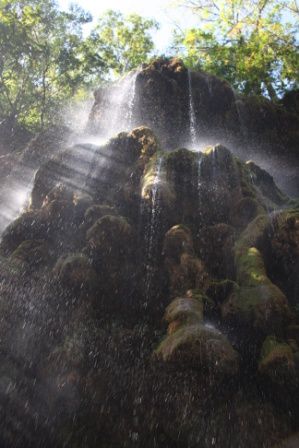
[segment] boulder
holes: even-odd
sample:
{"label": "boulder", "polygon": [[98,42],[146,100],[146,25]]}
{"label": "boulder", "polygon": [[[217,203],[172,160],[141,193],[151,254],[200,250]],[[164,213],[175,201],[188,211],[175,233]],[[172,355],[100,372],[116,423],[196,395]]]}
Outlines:
{"label": "boulder", "polygon": [[90,261],[84,254],[80,253],[76,253],[72,254],[67,254],[59,258],[53,270],[53,274],[56,276],[59,281],[63,286],[77,294],[85,291],[93,292],[96,287],[98,283],[98,277],[95,272]]}
{"label": "boulder", "polygon": [[267,278],[264,262],[260,252],[256,248],[252,247],[237,260],[237,277],[238,285],[235,285],[231,294],[226,302],[222,305],[222,315],[225,320],[236,320],[240,323],[251,325],[258,331],[265,334],[280,334],[288,322],[290,321],[291,315],[287,300],[282,291]]}
{"label": "boulder", "polygon": [[106,215],[96,221],[86,233],[87,248],[88,248],[94,261],[104,265],[109,270],[112,272],[116,272],[123,262],[127,262],[134,251],[133,245],[134,237],[133,228],[124,217],[112,215]]}
{"label": "boulder", "polygon": [[187,227],[180,225],[176,225],[167,232],[164,239],[163,250],[165,261],[164,263],[168,273],[170,285],[170,293],[172,297],[183,294],[188,290],[193,289],[204,289],[207,281],[207,274],[203,262],[195,256],[193,245],[193,241],[191,233]]}
{"label": "boulder", "polygon": [[191,231],[186,226],[180,225],[176,225],[169,230],[165,235],[163,247],[163,253],[166,258],[171,258],[179,262],[180,260],[180,256],[184,253],[194,254],[193,241]]}
{"label": "boulder", "polygon": [[187,297],[188,298],[177,298],[170,303],[166,309],[165,313],[164,318],[168,323],[168,334],[174,333],[177,329],[183,325],[187,325],[195,323],[199,323],[203,321],[203,300],[196,299]]}
{"label": "boulder", "polygon": [[48,227],[48,223],[44,213],[39,210],[37,211],[29,211],[24,213],[20,216],[8,226],[5,230],[2,235],[1,244],[1,251],[6,254],[12,253],[23,241],[32,240],[37,240],[44,239],[47,235]]}
{"label": "boulder", "polygon": [[278,339],[274,336],[268,336],[265,340],[262,347],[258,369],[260,374],[268,380],[274,386],[282,387],[287,392],[291,390],[296,390],[299,386],[299,348],[296,343],[294,347],[293,347],[287,343]]}
{"label": "boulder", "polygon": [[91,228],[97,220],[102,218],[102,217],[107,215],[112,216],[117,215],[117,211],[116,210],[113,206],[105,205],[92,205],[86,209],[84,216],[84,219],[82,225],[87,229]]}
{"label": "boulder", "polygon": [[184,325],[167,336],[161,343],[155,352],[155,357],[162,362],[173,364],[182,369],[191,368],[210,374],[219,380],[226,376],[230,377],[238,374],[238,355],[226,338],[221,332],[212,327],[197,323],[196,324]]}
{"label": "boulder", "polygon": [[299,209],[292,208],[276,213],[272,216],[270,240],[265,248],[265,261],[269,277],[275,281],[287,296],[290,303],[294,307],[298,306],[299,282],[298,283],[299,261]]}
{"label": "boulder", "polygon": [[25,269],[32,269],[42,265],[48,264],[49,260],[49,251],[48,244],[43,240],[25,240],[14,250],[10,256],[10,258],[14,263],[19,265]]}

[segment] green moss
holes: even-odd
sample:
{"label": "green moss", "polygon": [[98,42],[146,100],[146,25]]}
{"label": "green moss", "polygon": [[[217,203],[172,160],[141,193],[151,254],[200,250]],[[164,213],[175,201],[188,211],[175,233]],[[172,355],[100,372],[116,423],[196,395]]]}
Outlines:
{"label": "green moss", "polygon": [[[105,252],[109,253],[111,250],[111,246],[113,242],[117,246],[127,245],[131,241],[132,233],[132,228],[127,219],[121,216],[110,215],[106,215],[96,221],[91,228],[87,231],[86,235],[86,239],[92,247],[101,249]],[[116,235],[118,237],[116,241],[115,239]]]}
{"label": "green moss", "polygon": [[284,343],[280,343],[276,337],[277,336],[271,335],[269,335],[265,340],[262,347],[261,354],[261,360],[265,359],[272,351],[280,347],[283,349],[287,349],[289,348],[288,344]]}
{"label": "green moss", "polygon": [[200,324],[194,324],[190,325],[184,325],[175,332],[167,336],[160,344],[154,353],[155,357],[161,361],[179,364],[184,368],[187,366],[200,369],[206,370],[215,376],[232,375],[236,374],[238,370],[238,355],[224,335],[219,331],[213,328]]}
{"label": "green moss", "polygon": [[257,195],[260,201],[265,205],[268,210],[272,210],[276,209],[281,206],[287,204],[289,199],[277,186],[274,181],[273,177],[266,171],[261,168],[252,161],[246,162],[246,167],[250,174],[251,179],[255,189]]}
{"label": "green moss", "polygon": [[261,253],[254,247],[252,247],[247,249],[243,249],[240,253],[237,259],[237,283],[248,286],[256,286],[266,282],[267,278],[264,262]]}
{"label": "green moss", "polygon": [[258,246],[260,241],[263,237],[266,229],[271,223],[270,216],[263,214],[256,217],[246,228],[242,233],[239,238],[235,245],[235,259],[237,267],[238,265],[238,259],[240,255],[244,252],[246,253],[249,248]]}
{"label": "green moss", "polygon": [[164,158],[167,171],[169,170],[183,170],[183,171],[192,169],[192,167],[198,164],[198,154],[185,148],[180,148],[173,151],[166,153]]}
{"label": "green moss", "polygon": [[165,320],[169,323],[176,321],[184,322],[184,324],[189,323],[202,322],[203,318],[203,301],[200,300],[196,300],[192,298],[177,298],[170,303],[166,309],[165,316]]}
{"label": "green moss", "polygon": [[80,253],[73,253],[62,256],[57,262],[53,270],[53,272],[61,282],[65,286],[73,290],[77,293],[81,291],[83,286],[89,290],[93,290],[97,286],[98,282],[97,275],[92,266],[88,258],[84,254]]}
{"label": "green moss", "polygon": [[202,290],[198,289],[192,289],[187,292],[187,295],[198,301],[200,303],[202,303],[204,312],[205,313],[214,309],[215,307],[215,303],[212,298],[202,292]]}
{"label": "green moss", "polygon": [[29,266],[33,267],[46,262],[48,258],[48,246],[44,240],[25,240],[18,246],[16,250],[12,253],[10,257],[13,262],[19,264],[24,267]]}
{"label": "green moss", "polygon": [[184,252],[194,254],[193,242],[192,235],[190,229],[186,226],[180,224],[175,226],[174,226],[169,230],[167,232],[164,239],[163,248],[163,254],[168,258],[172,258],[177,260],[177,262],[180,262],[180,257]]}
{"label": "green moss", "polygon": [[271,378],[277,380],[280,375],[282,380],[284,376],[287,380],[288,373],[293,370],[294,364],[294,356],[293,351],[291,347],[288,343],[278,340],[275,336],[271,335],[266,338],[262,346],[259,364],[259,370],[264,373],[268,374]]}
{"label": "green moss", "polygon": [[257,248],[262,240],[266,229],[270,223],[270,218],[265,215],[260,215],[251,223],[247,227],[240,237],[235,246],[235,253],[236,275],[238,286],[235,286],[228,300],[223,307],[223,312],[224,316],[233,316],[238,319],[251,324],[266,333],[280,331],[290,317],[290,312],[286,298],[282,291],[275,285],[271,281],[267,275],[264,261],[261,253]]}
{"label": "green moss", "polygon": [[[141,182],[141,192],[142,198],[147,201],[151,201],[153,191],[153,187],[158,181],[159,185],[159,190],[160,198],[162,202],[164,207],[170,207],[174,204],[176,197],[174,186],[172,182],[167,180],[167,164],[166,159],[170,153],[158,152],[148,161],[145,167],[143,176]],[[158,161],[162,159],[161,164],[159,168],[159,178],[157,178],[158,168]]]}
{"label": "green moss", "polygon": [[150,158],[151,157],[155,154],[161,150],[160,144],[157,138],[153,132],[150,128],[143,126],[139,126],[141,127],[135,128],[131,131],[130,136],[132,136],[139,141],[140,144],[142,145],[141,154],[142,157]]}

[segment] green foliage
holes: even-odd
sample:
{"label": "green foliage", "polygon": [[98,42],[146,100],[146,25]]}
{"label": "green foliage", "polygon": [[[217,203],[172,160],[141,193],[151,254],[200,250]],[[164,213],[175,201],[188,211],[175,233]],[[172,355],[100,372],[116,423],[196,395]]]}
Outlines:
{"label": "green foliage", "polygon": [[67,12],[59,11],[54,0],[15,0],[11,1],[1,0],[0,7],[0,44],[1,48],[0,65],[0,102],[1,106],[0,119],[6,119],[12,123],[17,122],[34,129],[46,126],[65,99],[74,93],[78,87],[84,80],[84,55],[82,41],[82,25],[90,21],[91,17],[78,7],[73,7]]}
{"label": "green foliage", "polygon": [[125,16],[119,12],[110,10],[101,17],[100,17],[96,26],[93,30],[90,37],[87,41],[88,45],[103,59],[115,75],[120,75],[135,68],[142,63],[147,61],[154,48],[154,44],[150,32],[152,30],[158,29],[158,23],[150,19],[145,19],[136,14]]}
{"label": "green foliage", "polygon": [[297,38],[298,15],[295,11],[293,3],[286,2],[282,0],[231,0],[227,2],[216,0],[212,2],[204,0],[183,0],[176,3],[190,8],[199,20],[200,27],[174,33],[174,46],[182,55],[189,67],[202,69],[215,74],[228,80],[234,87],[247,94],[262,94],[274,99],[281,94],[288,88],[294,87],[298,82],[299,64]]}
{"label": "green foliage", "polygon": [[4,121],[12,128],[17,123],[35,131],[44,128],[59,118],[59,112],[68,101],[85,97],[88,90],[113,73],[120,74],[135,67],[145,60],[154,47],[149,31],[157,26],[156,22],[144,19],[137,15],[125,17],[119,13],[110,11],[102,16],[89,36],[84,37],[82,27],[92,20],[91,15],[74,4],[67,12],[59,10],[56,0],[0,0],[0,123]]}

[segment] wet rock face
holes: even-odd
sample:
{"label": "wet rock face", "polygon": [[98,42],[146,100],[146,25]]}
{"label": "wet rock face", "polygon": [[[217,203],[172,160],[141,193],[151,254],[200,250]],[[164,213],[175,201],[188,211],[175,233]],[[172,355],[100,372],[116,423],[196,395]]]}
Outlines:
{"label": "wet rock face", "polygon": [[[173,148],[188,142],[190,137],[190,116],[189,106],[190,98],[190,74],[180,59],[160,59],[142,67],[136,76],[134,108],[133,112],[135,124],[145,125],[153,129],[160,139],[164,146]],[[206,133],[207,129],[225,128],[225,116],[231,109],[235,112],[233,91],[227,83],[213,76],[200,72],[191,72],[191,83],[199,134]],[[105,116],[105,110],[109,104],[109,96],[102,88],[95,92],[95,100],[90,119],[89,128],[96,132],[103,131],[103,125],[106,121]]]}
{"label": "wet rock face", "polygon": [[[299,187],[293,167],[298,167],[298,134],[299,122],[296,98],[287,98],[280,104],[273,103],[265,98],[247,97],[236,94],[228,83],[212,75],[202,72],[189,71],[179,59],[159,59],[130,74],[119,85],[100,89],[95,94],[95,100],[90,117],[89,128],[95,134],[107,134],[111,125],[109,112],[111,107],[118,108],[121,116],[125,116],[129,106],[131,116],[129,128],[133,125],[145,125],[151,128],[159,138],[163,147],[172,150],[181,146],[190,145],[193,139],[215,142],[215,139],[223,141],[233,141],[235,147],[246,149],[242,155],[248,157],[248,152],[254,154],[257,150],[266,157],[265,162],[276,153],[281,159],[280,167],[286,173],[292,171],[292,177],[285,185],[289,187],[292,194],[298,194]],[[131,103],[121,100],[124,90],[128,88],[129,80]],[[118,101],[111,102],[115,88],[119,90]],[[192,102],[193,117],[191,117],[190,102]],[[197,145],[197,140],[191,146]]]}
{"label": "wet rock face", "polygon": [[[296,201],[291,201],[281,193],[270,176],[256,165],[243,163],[221,144],[198,153],[183,148],[168,153],[148,127],[139,127],[119,134],[100,147],[82,144],[59,151],[37,171],[31,195],[31,205],[3,233],[0,248],[0,351],[1,355],[0,392],[5,398],[5,404],[0,406],[0,441],[3,446],[30,447],[96,446],[119,447],[210,447],[260,448],[273,445],[297,427],[299,378],[298,363],[299,325],[297,292],[298,237]],[[172,65],[170,79],[177,83],[185,81],[186,71],[178,61]],[[168,77],[170,68],[161,61],[150,69]],[[283,397],[287,397],[288,410],[284,412]]]}

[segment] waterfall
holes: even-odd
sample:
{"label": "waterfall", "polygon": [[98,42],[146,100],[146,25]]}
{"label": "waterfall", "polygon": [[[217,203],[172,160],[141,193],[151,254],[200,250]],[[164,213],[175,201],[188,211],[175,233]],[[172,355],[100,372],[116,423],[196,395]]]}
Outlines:
{"label": "waterfall", "polygon": [[135,100],[136,98],[136,80],[138,73],[137,71],[129,75],[124,79],[120,80],[111,92],[109,90],[109,98],[105,116],[103,119],[104,123],[104,134],[107,139],[118,133],[124,131],[130,131],[133,125]]}
{"label": "waterfall", "polygon": [[1,236],[6,227],[24,211],[29,204],[29,201],[35,173],[33,169],[26,167],[22,161],[20,161],[4,182],[0,194],[1,213],[0,216],[0,236]]}
{"label": "waterfall", "polygon": [[152,184],[151,193],[151,199],[150,210],[149,223],[145,233],[146,241],[146,265],[145,288],[145,307],[147,307],[151,297],[151,289],[153,282],[155,271],[154,265],[156,264],[157,253],[157,234],[158,228],[160,221],[161,211],[160,204],[159,185],[161,180],[162,162],[162,156],[157,159],[155,176]]}
{"label": "waterfall", "polygon": [[189,124],[191,143],[193,145],[195,145],[196,141],[196,119],[194,107],[194,103],[192,91],[192,85],[191,72],[188,68],[188,81],[189,101]]}
{"label": "waterfall", "polygon": [[128,128],[128,130],[131,130],[133,123],[133,115],[135,102],[136,90],[136,80],[138,72],[135,72],[131,80],[130,84],[128,100],[128,109],[126,117],[126,128]]}
{"label": "waterfall", "polygon": [[243,138],[247,138],[248,134],[245,115],[244,111],[245,107],[245,106],[242,100],[238,95],[238,93],[234,90],[236,89],[232,89],[236,109],[238,117],[240,131]]}
{"label": "waterfall", "polygon": [[202,164],[203,156],[201,152],[199,152],[198,155],[198,162],[197,179],[197,188],[199,196],[200,199],[200,192],[202,181]]}

